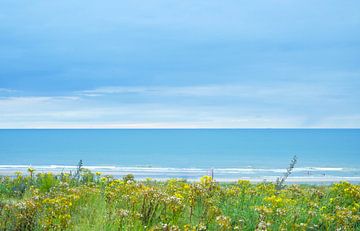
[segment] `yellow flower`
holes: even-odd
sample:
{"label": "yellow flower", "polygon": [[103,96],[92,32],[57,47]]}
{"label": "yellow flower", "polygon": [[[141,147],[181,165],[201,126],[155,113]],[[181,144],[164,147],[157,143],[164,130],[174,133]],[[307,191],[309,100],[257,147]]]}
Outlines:
{"label": "yellow flower", "polygon": [[241,186],[242,187],[247,187],[251,185],[250,181],[246,180],[238,180],[237,184]]}
{"label": "yellow flower", "polygon": [[173,194],[176,195],[174,196],[180,199],[183,199],[184,198],[182,194],[178,193]]}
{"label": "yellow flower", "polygon": [[221,216],[217,216],[216,219],[217,224],[219,225],[221,230],[227,230],[231,228],[231,219],[229,217],[222,215]]}

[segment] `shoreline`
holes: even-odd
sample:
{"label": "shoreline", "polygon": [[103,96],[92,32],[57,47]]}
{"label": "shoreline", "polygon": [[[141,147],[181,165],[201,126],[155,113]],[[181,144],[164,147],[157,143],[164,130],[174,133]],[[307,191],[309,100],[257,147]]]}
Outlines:
{"label": "shoreline", "polygon": [[[93,172],[99,172],[103,175],[109,175],[115,178],[120,178],[128,174],[134,175],[135,179],[142,181],[148,178],[158,181],[165,181],[171,179],[183,179],[191,182],[195,182],[205,175],[209,175],[213,170],[214,178],[217,182],[230,183],[240,180],[247,180],[253,183],[270,182],[275,182],[277,178],[282,176],[286,169],[276,168],[255,168],[251,167],[233,168],[214,168],[210,169],[200,168],[185,168],[163,167],[138,167],[102,166],[89,165],[82,167]],[[292,173],[287,179],[287,183],[294,184],[329,184],[342,181],[360,184],[360,168],[330,167],[299,167],[294,169]],[[71,165],[0,165],[0,176],[15,176],[17,171],[27,176],[29,167],[35,169],[35,173],[45,173],[50,172],[54,174],[68,173],[76,171],[77,166]]]}

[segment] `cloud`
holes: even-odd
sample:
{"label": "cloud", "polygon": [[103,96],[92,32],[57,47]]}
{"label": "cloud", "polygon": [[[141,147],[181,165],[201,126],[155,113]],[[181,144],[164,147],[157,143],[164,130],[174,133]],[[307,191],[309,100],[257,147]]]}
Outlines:
{"label": "cloud", "polygon": [[29,2],[8,1],[2,4],[2,12],[0,16],[0,108],[0,127],[223,127],[359,127],[360,101],[359,43],[360,33],[359,1],[339,2],[313,2],[310,8],[308,2],[275,0],[263,1],[184,1],[176,0],[169,4],[168,0],[145,1],[121,1],[97,2],[64,0]]}
{"label": "cloud", "polygon": [[[272,86],[260,85],[222,85],[170,86],[146,86],[128,87],[116,86],[102,87],[90,90],[77,91],[65,96],[19,97],[0,97],[0,127],[5,128],[132,128],[222,128],[293,128],[316,127],[360,127],[356,111],[352,111],[344,105],[349,96],[342,91],[330,91],[325,87],[318,85],[309,86],[303,85],[285,84]],[[334,113],[332,107],[337,104],[342,110]],[[333,119],[330,117],[328,110],[332,112]]]}
{"label": "cloud", "polygon": [[2,93],[6,93],[11,94],[9,93],[14,93],[18,92],[18,91],[11,89],[4,88],[0,88],[0,95]]}
{"label": "cloud", "polygon": [[79,97],[75,96],[49,96],[37,97],[33,96],[27,97],[17,97],[11,96],[9,97],[0,97],[0,108],[1,106],[4,111],[7,107],[11,108],[12,107],[27,106],[31,106],[49,104],[60,102],[72,101],[80,99]]}
{"label": "cloud", "polygon": [[77,93],[72,96],[40,97],[14,97],[0,98],[0,127],[5,128],[13,128],[68,127],[72,128],[81,127],[111,127],[115,128],[120,127],[126,128],[131,127],[160,127],[164,128],[175,127],[181,128],[210,127],[262,127],[277,126],[282,127],[299,125],[295,118],[286,118],[286,115],[281,119],[277,118],[273,115],[269,115],[259,116],[260,113],[249,112],[247,108],[236,108],[229,106],[216,104],[208,105],[204,102],[199,105],[185,104],[177,104],[176,100],[167,102],[161,100],[154,102],[144,103],[141,99],[134,103],[124,102],[117,102],[106,94],[118,94],[133,92],[140,94],[149,94],[149,92],[159,94],[173,94],[177,97],[191,94],[192,90],[198,90],[198,96],[217,95],[216,91],[224,88],[208,87],[201,87],[197,86],[195,89],[190,87],[182,88],[168,88],[158,87],[149,89],[145,88],[128,88],[124,89],[114,88],[106,88],[95,90],[98,93],[105,94],[100,100],[81,96]]}
{"label": "cloud", "polygon": [[220,97],[222,96],[245,97],[257,98],[272,97],[276,96],[280,98],[285,96],[290,97],[288,96],[314,97],[330,93],[326,88],[318,85],[295,84],[282,83],[278,84],[265,85],[257,84],[229,84],[207,85],[183,86],[137,86],[133,87],[115,86],[102,87],[90,90],[83,90],[76,93],[80,95],[87,96],[120,95],[131,94],[152,96],[150,95],[167,96],[197,96],[201,97],[212,96]]}
{"label": "cloud", "polygon": [[321,120],[317,122],[316,127],[328,128],[329,127],[349,128],[360,128],[360,114],[354,114],[352,115],[332,115],[324,116]]}

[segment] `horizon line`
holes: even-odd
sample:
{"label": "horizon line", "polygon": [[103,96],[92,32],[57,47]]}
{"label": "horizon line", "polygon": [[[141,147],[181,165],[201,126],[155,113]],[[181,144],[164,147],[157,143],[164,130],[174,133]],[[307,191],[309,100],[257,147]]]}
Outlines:
{"label": "horizon line", "polygon": [[346,130],[355,130],[360,129],[360,127],[23,127],[25,128],[17,127],[12,127],[8,128],[4,127],[0,127],[0,130],[82,130],[138,130],[170,130],[174,129],[181,130],[234,130],[261,130],[265,129],[280,130],[289,130],[293,129],[306,130]]}

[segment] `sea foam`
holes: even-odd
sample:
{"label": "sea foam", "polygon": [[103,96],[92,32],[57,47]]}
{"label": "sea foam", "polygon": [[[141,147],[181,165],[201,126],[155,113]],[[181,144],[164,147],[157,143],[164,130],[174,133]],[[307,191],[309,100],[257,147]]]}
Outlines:
{"label": "sea foam", "polygon": [[[94,172],[102,172],[103,175],[112,175],[116,177],[120,177],[127,174],[132,174],[138,179],[144,179],[150,177],[159,180],[165,180],[171,178],[181,178],[189,180],[198,180],[201,176],[210,174],[211,171],[214,176],[215,180],[227,182],[239,179],[246,179],[254,182],[269,181],[274,181],[284,173],[287,169],[273,168],[256,168],[252,167],[236,168],[215,168],[211,169],[203,168],[185,168],[163,167],[119,166],[101,165],[82,166]],[[321,182],[333,182],[345,180],[345,181],[360,182],[360,169],[355,168],[333,167],[299,167],[293,169],[293,174],[288,178],[288,182],[302,182],[306,183]],[[36,169],[36,172],[51,172],[57,174],[64,172],[74,172],[78,167],[74,165],[0,165],[0,175],[14,175],[16,171],[26,174],[29,167]]]}

